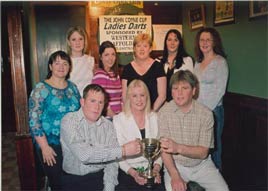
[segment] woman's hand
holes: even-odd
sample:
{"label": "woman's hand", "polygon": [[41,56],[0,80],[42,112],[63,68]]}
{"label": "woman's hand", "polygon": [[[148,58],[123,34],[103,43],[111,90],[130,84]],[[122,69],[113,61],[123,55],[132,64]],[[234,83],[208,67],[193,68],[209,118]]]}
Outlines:
{"label": "woman's hand", "polygon": [[147,183],[147,179],[141,176],[140,176],[139,172],[135,171],[137,170],[131,169],[130,168],[129,173],[139,185],[143,185]]}
{"label": "woman's hand", "polygon": [[115,114],[116,115],[116,113],[114,113],[112,109],[110,107],[106,109],[108,110],[107,111],[106,115],[112,118]]}
{"label": "woman's hand", "polygon": [[56,162],[55,156],[57,156],[57,155],[53,149],[53,148],[48,145],[46,146],[42,148],[41,147],[43,159],[44,163],[47,163],[48,166],[52,166],[57,163]]}
{"label": "woman's hand", "polygon": [[161,183],[161,177],[160,172],[161,168],[159,164],[155,164],[153,169],[153,173],[155,176],[155,183],[161,184],[159,183]]}

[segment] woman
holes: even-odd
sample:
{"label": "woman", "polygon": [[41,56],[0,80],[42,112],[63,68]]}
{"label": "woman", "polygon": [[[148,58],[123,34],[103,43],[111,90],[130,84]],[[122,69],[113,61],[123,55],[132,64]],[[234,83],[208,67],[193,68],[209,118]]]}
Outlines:
{"label": "woman", "polygon": [[193,73],[193,60],[187,53],[184,48],[183,41],[181,34],[178,30],[174,29],[170,29],[167,33],[165,37],[164,44],[163,56],[160,62],[164,65],[164,69],[167,77],[167,84],[166,101],[170,101],[172,99],[171,94],[171,89],[169,85],[170,79],[173,73],[174,73],[180,70],[189,70]]}
{"label": "woman", "polygon": [[116,49],[112,42],[108,41],[105,41],[100,45],[99,50],[100,59],[99,62],[99,69],[97,69],[94,75],[92,82],[94,84],[98,84],[103,87],[108,94],[109,98],[108,106],[106,114],[107,117],[110,118],[122,111],[122,87],[120,78],[119,73],[118,65],[116,61],[117,53],[116,54]]}
{"label": "woman", "polygon": [[79,90],[81,97],[83,93],[83,89],[87,86],[86,85],[90,84],[93,76],[94,64],[94,59],[93,57],[86,54],[86,53],[88,46],[87,32],[81,27],[77,26],[79,27],[71,27],[67,32],[67,49],[68,53],[71,57],[73,66],[72,69],[70,76],[70,80],[76,84]]}
{"label": "woman", "polygon": [[[129,85],[127,89],[125,102],[123,106],[123,112],[115,116],[113,120],[114,126],[116,129],[118,141],[120,145],[122,145],[134,139],[155,138],[157,137],[158,131],[157,117],[156,113],[152,112],[150,106],[150,98],[148,88],[142,80],[133,80]],[[120,167],[119,176],[119,185],[116,190],[123,190],[127,188],[136,188],[136,190],[146,190],[145,184],[147,183],[147,179],[143,178],[139,173],[139,172],[148,167],[148,162],[141,154],[134,158],[133,157],[119,162]],[[161,183],[160,172],[162,162],[160,157],[155,161],[153,170],[157,175],[155,179],[155,183]]]}
{"label": "woman", "polygon": [[213,28],[203,28],[197,33],[195,45],[195,49],[196,53],[197,61],[194,68],[194,72],[198,78],[200,83],[200,87],[198,101],[199,102],[205,105],[213,111],[215,118],[215,137],[216,139],[215,150],[212,155],[212,158],[217,168],[221,169],[221,155],[222,149],[221,138],[223,130],[224,120],[224,109],[222,104],[222,100],[226,90],[227,81],[228,77],[228,67],[226,59],[226,55],[223,49],[222,42],[219,33]]}
{"label": "woman", "polygon": [[30,130],[37,153],[44,169],[44,171],[49,181],[49,185],[52,190],[59,190],[61,186],[62,160],[62,152],[60,142],[60,126],[62,117],[67,113],[75,111],[80,108],[80,97],[79,92],[75,84],[67,80],[69,77],[71,69],[71,59],[64,51],[57,51],[50,55],[48,63],[48,73],[46,79],[36,84],[30,95],[29,102],[29,122]]}
{"label": "woman", "polygon": [[166,99],[166,78],[164,70],[162,65],[157,61],[151,58],[150,54],[152,50],[152,40],[148,34],[140,33],[134,39],[133,45],[134,53],[134,60],[130,63],[124,67],[122,77],[123,103],[125,99],[127,87],[132,80],[136,79],[140,79],[145,82],[148,88],[150,93],[151,105],[153,111],[158,111],[165,101]]}

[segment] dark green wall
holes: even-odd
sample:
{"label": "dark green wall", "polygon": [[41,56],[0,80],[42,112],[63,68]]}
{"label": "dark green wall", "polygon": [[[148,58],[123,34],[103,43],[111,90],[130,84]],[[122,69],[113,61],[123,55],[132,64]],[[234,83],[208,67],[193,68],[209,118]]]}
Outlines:
{"label": "dark green wall", "polygon": [[[268,72],[267,68],[268,62],[267,54],[268,56],[268,28],[267,17],[259,17],[249,21],[249,3],[244,1],[235,1],[235,23],[226,25],[216,26],[215,27],[220,33],[222,38],[224,47],[228,57],[227,58],[230,72],[229,81],[227,89],[230,92],[264,98],[268,98],[268,77],[267,79]],[[205,4],[206,26],[213,27],[213,14],[214,2],[199,2],[184,2],[182,10],[183,18],[183,35],[187,51],[194,57],[194,39],[198,30],[191,31],[189,27],[188,11],[193,7],[200,4]]]}
{"label": "dark green wall", "polygon": [[44,80],[47,74],[48,60],[50,55],[54,52],[60,50],[66,51],[67,47],[66,46],[66,33],[69,28],[73,26],[78,26],[85,27],[85,11],[86,7],[82,5],[78,5],[70,6],[35,6],[36,27],[37,41],[37,57],[39,69],[40,80]]}

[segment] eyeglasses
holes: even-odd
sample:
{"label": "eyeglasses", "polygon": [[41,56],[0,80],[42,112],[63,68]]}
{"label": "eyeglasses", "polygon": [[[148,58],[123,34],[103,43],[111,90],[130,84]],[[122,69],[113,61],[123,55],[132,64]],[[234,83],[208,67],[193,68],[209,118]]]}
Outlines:
{"label": "eyeglasses", "polygon": [[209,43],[210,43],[214,40],[210,39],[200,39],[199,42],[204,43],[204,42]]}

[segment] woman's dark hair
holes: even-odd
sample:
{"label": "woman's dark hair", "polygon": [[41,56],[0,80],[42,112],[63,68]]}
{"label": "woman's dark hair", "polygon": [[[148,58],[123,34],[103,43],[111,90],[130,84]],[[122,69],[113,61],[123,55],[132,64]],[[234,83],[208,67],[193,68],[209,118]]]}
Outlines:
{"label": "woman's dark hair", "polygon": [[220,55],[225,58],[227,57],[224,51],[221,38],[219,33],[216,29],[209,27],[205,28],[203,28],[199,30],[196,36],[195,43],[195,50],[196,58],[198,62],[202,62],[204,58],[204,56],[201,50],[199,45],[200,37],[203,32],[210,33],[213,39],[213,50],[216,54]]}
{"label": "woman's dark hair", "polygon": [[66,80],[69,79],[71,70],[72,70],[72,62],[70,56],[65,52],[60,50],[58,51],[57,51],[51,54],[48,61],[48,73],[46,79],[49,79],[52,75],[52,71],[50,69],[50,65],[52,65],[55,60],[56,62],[56,60],[59,56],[62,60],[66,60],[68,63],[70,67],[69,71],[66,76],[65,78]]}
{"label": "woman's dark hair", "polygon": [[185,52],[183,40],[181,34],[178,30],[174,29],[170,29],[166,34],[165,38],[164,43],[163,57],[161,61],[163,64],[167,62],[168,58],[168,50],[166,42],[168,38],[169,34],[174,33],[176,36],[179,42],[179,46],[177,52],[177,54],[175,60],[176,61],[175,68],[180,68],[182,66],[183,62],[183,57],[185,57],[189,56],[186,51]]}
{"label": "woman's dark hair", "polygon": [[[113,43],[109,41],[106,41],[102,42],[102,43],[99,48],[99,55],[100,55],[99,57],[101,58],[101,56],[105,50],[107,48],[113,48],[115,52],[115,54],[116,52],[117,54],[116,49]],[[117,60],[117,56],[116,54],[116,59],[114,64],[111,68],[111,69],[114,73],[116,77],[119,75],[119,70]],[[103,69],[104,71],[104,65],[101,59],[100,58],[99,61],[99,68]]]}

